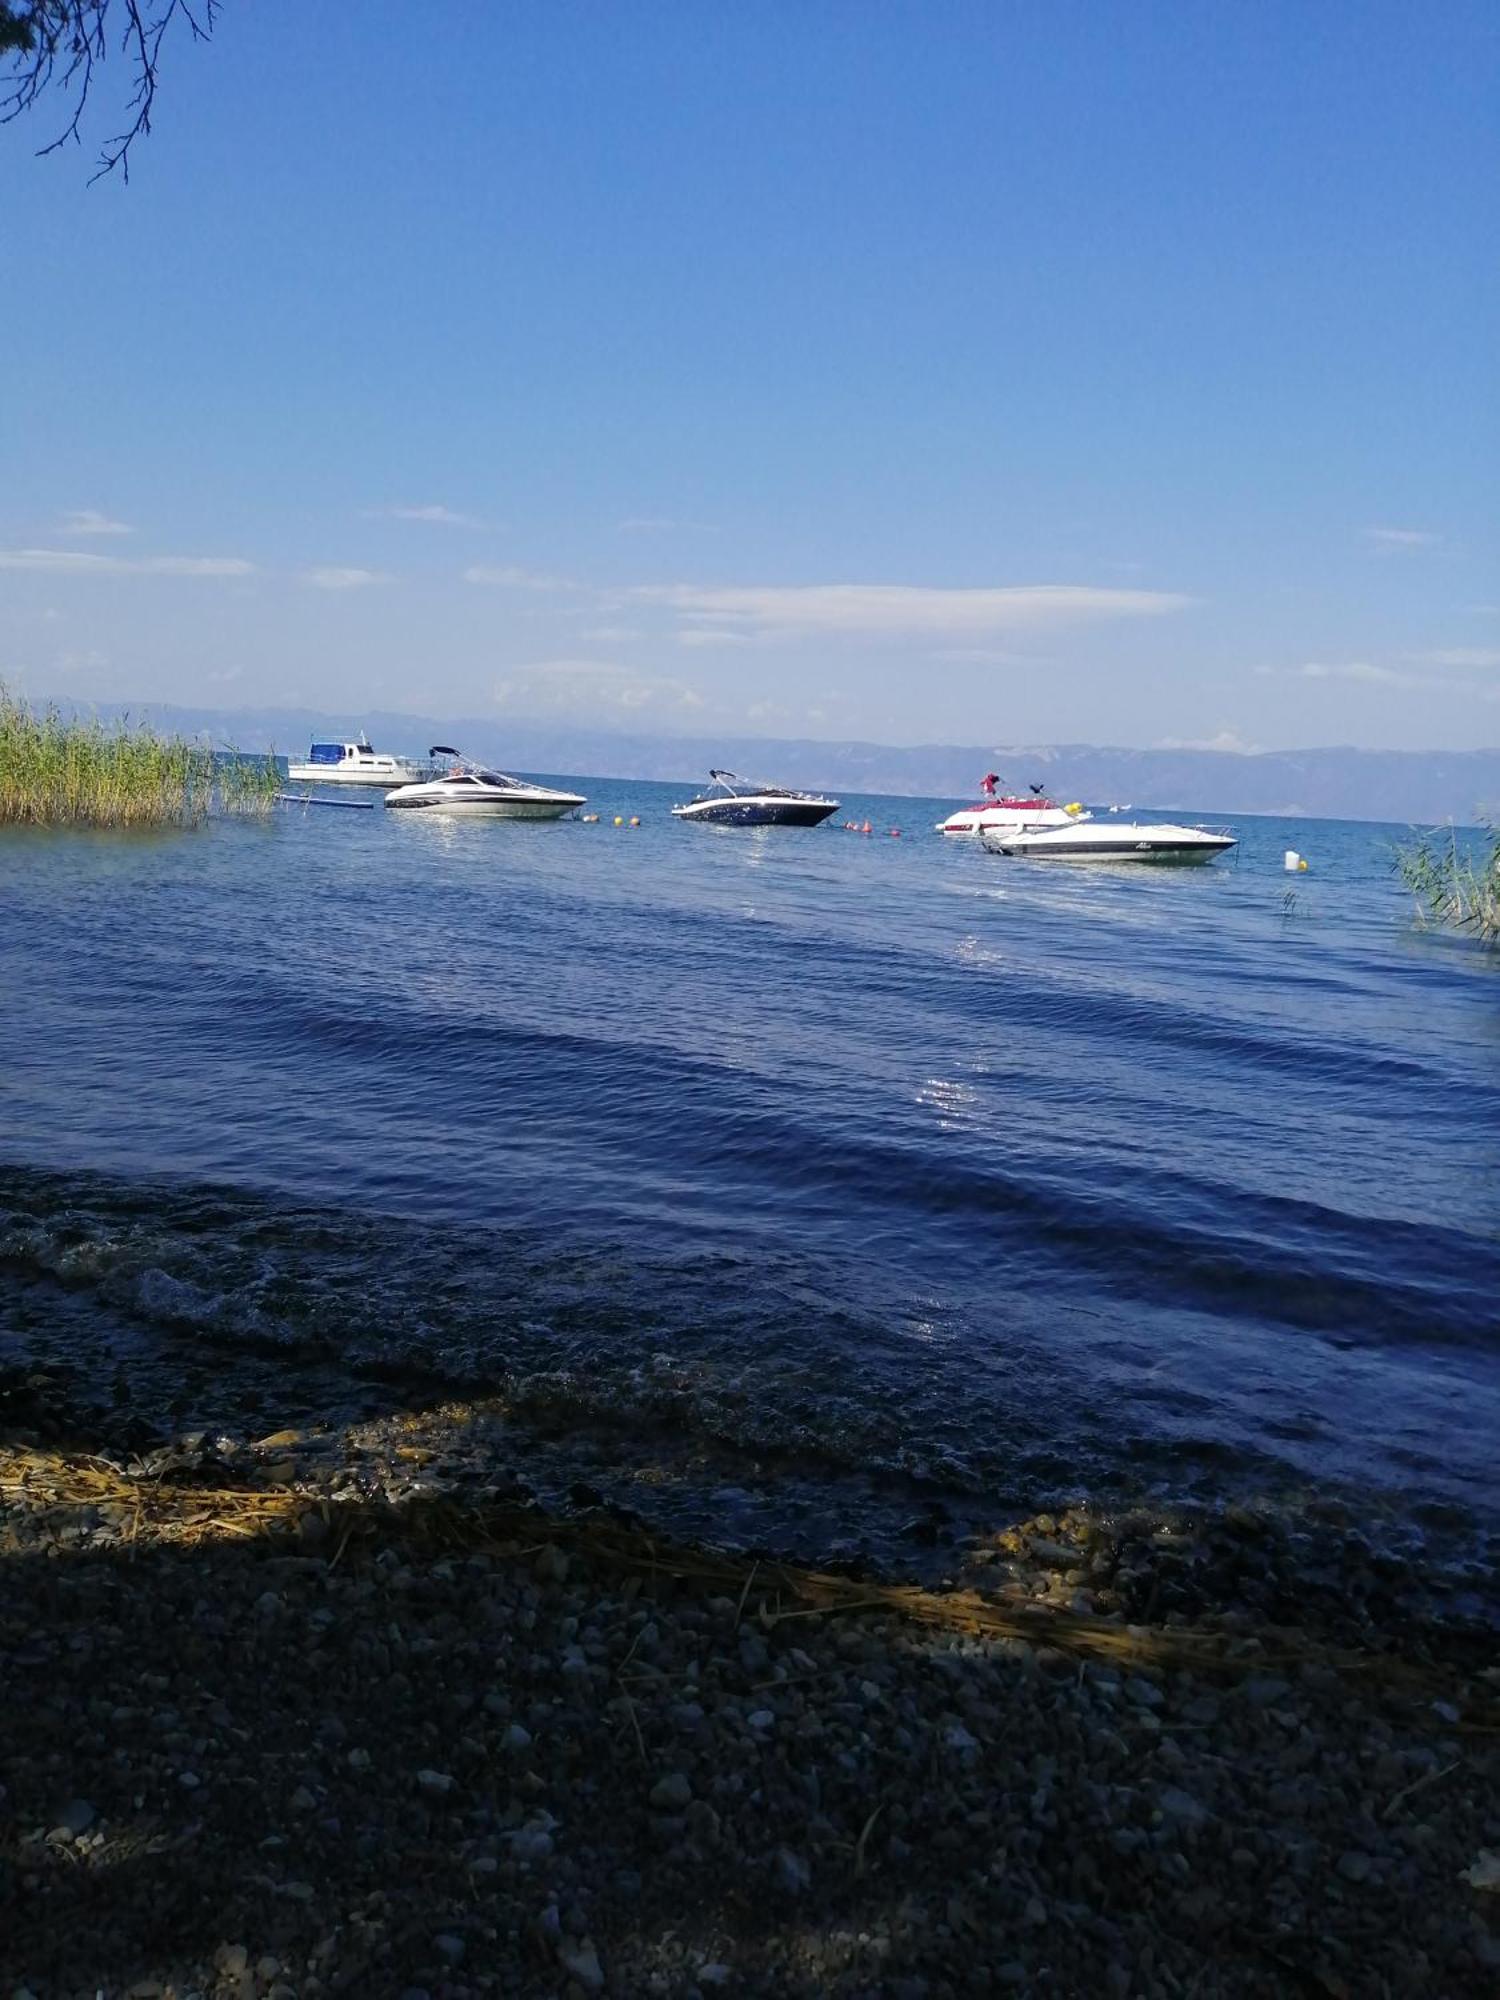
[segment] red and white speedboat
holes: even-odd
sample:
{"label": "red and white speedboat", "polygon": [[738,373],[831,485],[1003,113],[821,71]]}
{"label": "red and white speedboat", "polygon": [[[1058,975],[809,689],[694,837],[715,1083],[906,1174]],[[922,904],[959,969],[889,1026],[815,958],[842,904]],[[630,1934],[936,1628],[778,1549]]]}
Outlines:
{"label": "red and white speedboat", "polygon": [[1029,797],[1000,794],[996,789],[998,781],[992,773],[984,781],[984,795],[978,803],[957,810],[935,828],[941,833],[976,836],[987,829],[1009,833],[1025,830],[1070,826],[1081,814],[1084,808],[1076,803],[1060,806],[1042,794],[1042,788],[1033,786]]}

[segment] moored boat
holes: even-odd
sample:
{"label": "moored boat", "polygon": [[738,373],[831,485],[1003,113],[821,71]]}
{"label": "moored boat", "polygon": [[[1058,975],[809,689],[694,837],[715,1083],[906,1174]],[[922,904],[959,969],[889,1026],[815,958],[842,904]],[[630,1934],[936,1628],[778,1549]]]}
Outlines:
{"label": "moored boat", "polygon": [[985,829],[981,834],[982,844],[990,851],[1017,858],[1086,861],[1143,862],[1174,865],[1204,863],[1237,846],[1237,838],[1226,831],[1171,823],[1100,822],[1085,813],[1065,827],[1025,827],[1013,830]]}
{"label": "moored boat", "polygon": [[423,811],[457,817],[545,820],[558,818],[587,803],[582,795],[540,785],[470,762],[449,746],[438,745],[430,751],[432,758],[447,757],[455,760],[444,774],[388,791],[385,801],[387,809]]}
{"label": "moored boat", "polygon": [[432,764],[375,750],[362,731],[356,741],[328,742],[313,741],[306,761],[288,763],[288,782],[348,784],[376,787],[397,787],[421,781],[433,775]]}
{"label": "moored boat", "polygon": [[977,803],[958,809],[934,829],[943,834],[974,836],[988,829],[1018,830],[1024,827],[1068,826],[1084,810],[1080,804],[1059,805],[1045,795],[1041,786],[1032,785],[1029,796],[1002,794],[997,790],[999,780],[995,773],[987,773],[982,783],[983,796]]}
{"label": "moored boat", "polygon": [[680,820],[722,825],[753,826],[766,825],[817,826],[839,808],[839,800],[820,795],[748,782],[725,770],[710,770],[710,785],[690,802],[670,808],[672,816]]}

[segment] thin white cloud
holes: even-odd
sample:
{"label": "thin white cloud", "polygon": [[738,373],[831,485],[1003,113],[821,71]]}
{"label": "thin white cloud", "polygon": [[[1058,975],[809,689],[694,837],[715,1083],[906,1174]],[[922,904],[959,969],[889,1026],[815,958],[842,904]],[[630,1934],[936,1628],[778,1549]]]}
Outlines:
{"label": "thin white cloud", "polygon": [[513,565],[500,566],[476,565],[463,570],[463,580],[471,584],[540,592],[564,591],[578,587],[574,579],[532,571]]}
{"label": "thin white cloud", "polygon": [[1399,686],[1422,685],[1422,678],[1402,673],[1385,665],[1361,660],[1344,662],[1308,661],[1291,671],[1301,678],[1317,680],[1339,679],[1366,683]]}
{"label": "thin white cloud", "polygon": [[1442,542],[1443,536],[1431,531],[1397,527],[1368,527],[1363,530],[1364,538],[1377,548],[1390,552],[1421,550],[1437,546]]}
{"label": "thin white cloud", "polygon": [[59,532],[72,536],[124,536],[135,532],[130,525],[113,519],[94,509],[65,511],[59,522]]}
{"label": "thin white cloud", "polygon": [[1185,608],[1191,600],[1175,593],[1062,585],[1039,585],[992,588],[934,588],[899,585],[837,584],[805,586],[715,587],[680,584],[635,587],[629,594],[637,600],[659,604],[692,619],[698,626],[756,631],[837,633],[868,637],[967,636],[1062,627],[1111,619],[1163,615]]}
{"label": "thin white cloud", "polygon": [[615,625],[602,625],[580,629],[577,636],[581,640],[588,643],[607,644],[626,643],[645,636],[639,628]]}
{"label": "thin white cloud", "polygon": [[381,509],[369,510],[369,518],[385,518],[489,532],[495,525],[478,517],[435,503],[423,505],[392,506]]}
{"label": "thin white cloud", "polygon": [[1446,668],[1463,669],[1481,669],[1500,668],[1500,650],[1492,649],[1459,647],[1433,650],[1407,655],[1407,659]]}
{"label": "thin white cloud", "polygon": [[237,577],[252,574],[256,565],[242,558],[167,556],[127,558],[73,550],[25,549],[0,551],[0,569],[41,573],[88,576],[117,575],[195,576],[200,577]]}
{"label": "thin white cloud", "polygon": [[359,567],[319,566],[303,572],[303,580],[314,587],[331,591],[357,590],[386,580],[382,573]]}
{"label": "thin white cloud", "polygon": [[687,648],[719,648],[749,645],[753,642],[752,634],[727,627],[684,626],[676,632],[676,643]]}
{"label": "thin white cloud", "polygon": [[933,648],[929,656],[935,660],[973,664],[1034,666],[1040,664],[1042,656],[994,646],[960,646]]}
{"label": "thin white cloud", "polygon": [[652,533],[673,532],[718,533],[717,528],[709,524],[696,521],[662,516],[631,516],[616,523],[616,533]]}
{"label": "thin white cloud", "polygon": [[608,713],[629,717],[652,715],[662,718],[702,708],[704,698],[695,688],[669,677],[645,675],[611,661],[562,658],[524,663],[508,670],[495,681],[492,692],[496,705],[520,713],[593,717]]}
{"label": "thin white cloud", "polygon": [[1431,669],[1478,668],[1500,665],[1500,653],[1468,648],[1403,655],[1401,667],[1365,660],[1329,661],[1314,660],[1291,666],[1259,665],[1253,669],[1258,676],[1319,681],[1345,681],[1376,687],[1420,691],[1427,694],[1442,692],[1471,698],[1480,693],[1484,699],[1498,698],[1473,680],[1452,678]]}

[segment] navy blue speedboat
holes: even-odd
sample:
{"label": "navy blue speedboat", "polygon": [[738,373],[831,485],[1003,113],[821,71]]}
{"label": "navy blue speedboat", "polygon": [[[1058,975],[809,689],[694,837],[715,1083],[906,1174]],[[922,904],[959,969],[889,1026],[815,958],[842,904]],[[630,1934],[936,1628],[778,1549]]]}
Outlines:
{"label": "navy blue speedboat", "polygon": [[839,801],[819,795],[744,781],[732,772],[711,769],[709,787],[687,804],[671,807],[672,815],[681,820],[740,826],[773,825],[816,826],[838,809]]}

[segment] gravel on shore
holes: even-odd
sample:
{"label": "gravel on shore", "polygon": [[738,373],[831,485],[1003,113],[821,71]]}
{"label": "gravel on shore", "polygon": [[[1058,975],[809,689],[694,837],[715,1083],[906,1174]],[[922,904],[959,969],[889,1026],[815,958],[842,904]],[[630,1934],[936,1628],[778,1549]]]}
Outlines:
{"label": "gravel on shore", "polygon": [[928,1593],[825,1596],[771,1565],[695,1562],[613,1522],[596,1537],[541,1515],[424,1514],[422,1501],[301,1494],[272,1437],[243,1505],[181,1466],[140,1477],[54,1452],[0,1454],[0,1999],[318,2000],[338,1994],[457,2000],[483,1995],[1163,1996],[1494,1996],[1500,1992],[1500,1672],[1484,1634],[1408,1613],[1343,1541],[1299,1602],[1299,1579],[1242,1524],[1189,1538],[1180,1525],[1043,1517],[996,1535],[989,1563],[1027,1613],[1026,1637]]}

